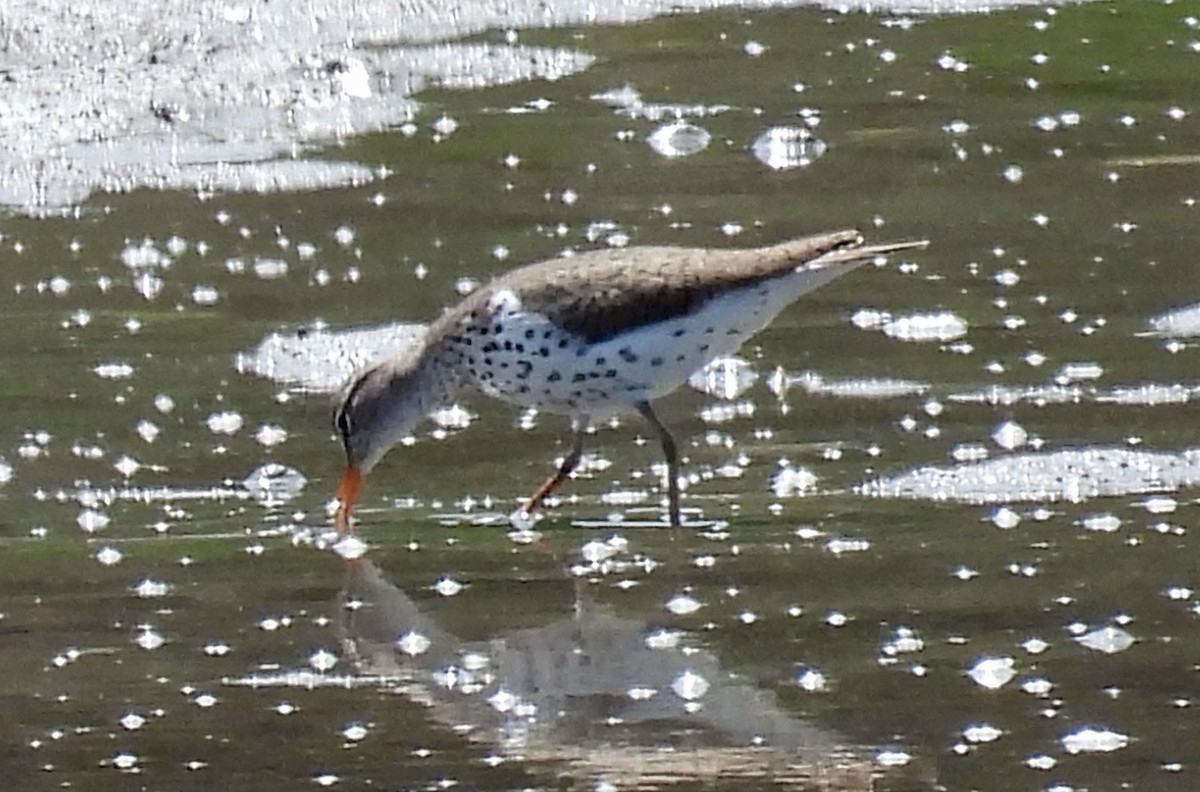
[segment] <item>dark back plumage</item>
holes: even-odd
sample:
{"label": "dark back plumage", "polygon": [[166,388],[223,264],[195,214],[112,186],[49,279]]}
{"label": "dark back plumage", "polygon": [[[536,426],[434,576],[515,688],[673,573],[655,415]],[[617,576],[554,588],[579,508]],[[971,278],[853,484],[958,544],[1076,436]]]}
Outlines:
{"label": "dark back plumage", "polygon": [[471,294],[435,323],[430,336],[438,337],[439,325],[456,322],[463,316],[480,310],[497,291],[509,289],[520,299],[524,309],[537,312],[589,343],[597,343],[632,327],[692,314],[714,297],[735,289],[791,274],[805,263],[845,248],[852,250],[863,242],[859,232],[850,230],[813,236],[763,248],[726,250],[673,247],[641,247],[592,251],[524,266],[501,276]]}

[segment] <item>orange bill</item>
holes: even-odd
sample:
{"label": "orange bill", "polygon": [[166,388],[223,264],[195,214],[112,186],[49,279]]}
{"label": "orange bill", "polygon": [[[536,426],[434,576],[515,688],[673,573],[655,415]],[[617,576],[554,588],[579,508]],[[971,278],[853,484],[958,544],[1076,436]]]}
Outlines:
{"label": "orange bill", "polygon": [[350,532],[351,528],[350,520],[351,512],[358,498],[361,489],[362,477],[361,470],[357,466],[351,465],[345,469],[335,495],[339,503],[335,517],[335,526],[338,534],[346,534]]}

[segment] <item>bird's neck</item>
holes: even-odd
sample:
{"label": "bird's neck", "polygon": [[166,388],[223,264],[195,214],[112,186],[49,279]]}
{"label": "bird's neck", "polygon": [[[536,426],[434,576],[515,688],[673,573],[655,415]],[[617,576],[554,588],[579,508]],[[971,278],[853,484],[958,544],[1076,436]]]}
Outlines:
{"label": "bird's neck", "polygon": [[464,381],[460,368],[449,346],[444,340],[428,339],[422,354],[421,364],[416,368],[417,390],[420,395],[422,413],[427,414],[447,405],[451,402],[462,386]]}

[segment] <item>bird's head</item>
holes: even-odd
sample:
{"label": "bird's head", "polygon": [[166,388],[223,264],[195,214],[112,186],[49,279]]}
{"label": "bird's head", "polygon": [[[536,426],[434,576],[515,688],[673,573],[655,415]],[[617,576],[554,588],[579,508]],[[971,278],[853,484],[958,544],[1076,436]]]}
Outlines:
{"label": "bird's head", "polygon": [[362,478],[427,414],[438,406],[438,400],[445,397],[431,382],[419,351],[386,359],[353,376],[335,397],[333,403],[333,424],[345,450],[347,465],[336,494],[340,503],[337,520],[339,530],[348,529],[350,511],[358,497]]}

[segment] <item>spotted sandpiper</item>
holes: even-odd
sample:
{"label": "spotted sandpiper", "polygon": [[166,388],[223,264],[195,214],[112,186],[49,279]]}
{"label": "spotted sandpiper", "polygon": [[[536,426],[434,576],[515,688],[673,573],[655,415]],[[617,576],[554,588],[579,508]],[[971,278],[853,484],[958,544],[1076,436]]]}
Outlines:
{"label": "spotted sandpiper", "polygon": [[594,251],[522,266],[479,288],[434,321],[422,341],[354,375],[335,399],[334,424],[346,451],[347,465],[336,494],[340,503],[335,521],[339,532],[347,534],[363,476],[426,415],[447,403],[465,385],[512,404],[570,416],[573,434],[571,448],[554,474],[525,502],[524,513],[529,514],[572,473],[580,459],[588,421],[623,412],[638,412],[660,442],[667,466],[668,515],[671,526],[681,526],[678,453],[674,437],[652,408],[651,401],[678,388],[692,373],[719,356],[732,353],[797,298],[878,256],[927,245],[921,240],[866,246],[859,231],[845,230],[802,238],[767,247],[747,249],[640,247]]}

